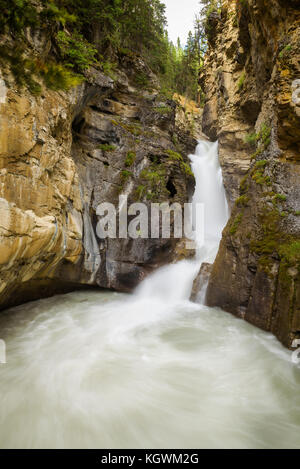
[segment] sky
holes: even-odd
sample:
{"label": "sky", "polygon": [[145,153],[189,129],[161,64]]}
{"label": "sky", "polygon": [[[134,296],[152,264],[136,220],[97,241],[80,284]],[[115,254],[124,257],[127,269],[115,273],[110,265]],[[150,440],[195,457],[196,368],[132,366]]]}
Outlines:
{"label": "sky", "polygon": [[177,38],[179,35],[181,42],[182,45],[185,45],[189,30],[193,30],[194,17],[196,13],[199,13],[200,7],[199,0],[162,0],[162,2],[166,4],[167,10],[166,10],[168,25],[169,36],[173,43],[177,43]]}

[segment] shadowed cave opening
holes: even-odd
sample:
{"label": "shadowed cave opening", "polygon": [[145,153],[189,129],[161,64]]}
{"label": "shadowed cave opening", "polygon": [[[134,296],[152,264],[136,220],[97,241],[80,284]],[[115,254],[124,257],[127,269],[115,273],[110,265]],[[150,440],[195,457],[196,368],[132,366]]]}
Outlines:
{"label": "shadowed cave opening", "polygon": [[170,178],[167,183],[166,187],[170,194],[171,194],[171,198],[174,198],[177,193],[177,190],[171,178]]}

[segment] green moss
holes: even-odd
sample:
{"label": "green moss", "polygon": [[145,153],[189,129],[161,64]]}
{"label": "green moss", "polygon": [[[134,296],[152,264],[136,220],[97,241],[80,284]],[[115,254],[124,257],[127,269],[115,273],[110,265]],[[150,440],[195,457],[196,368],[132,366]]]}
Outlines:
{"label": "green moss", "polygon": [[165,169],[162,167],[158,167],[156,168],[152,166],[150,169],[146,169],[141,172],[140,176],[141,178],[146,180],[155,186],[156,184],[160,184],[165,178]]}
{"label": "green moss", "polygon": [[229,230],[230,235],[232,235],[236,234],[237,230],[238,230],[239,226],[242,221],[244,214],[244,212],[240,212],[235,218]]}
{"label": "green moss", "polygon": [[268,124],[264,123],[263,123],[261,127],[260,131],[258,135],[259,140],[262,140],[263,143],[266,143],[268,140],[271,134],[271,128]]}
{"label": "green moss", "polygon": [[236,205],[239,206],[247,206],[247,205],[249,201],[250,200],[248,196],[244,194],[245,195],[240,196],[236,201]]}
{"label": "green moss", "polygon": [[136,190],[135,192],[136,194],[137,200],[141,200],[145,193],[146,189],[147,188],[143,185],[139,185]]}
{"label": "green moss", "polygon": [[[259,216],[258,223],[261,227],[259,235],[256,235],[256,238],[251,240],[251,236],[249,236],[251,251],[255,253],[259,256],[258,262],[265,272],[270,278],[274,278],[277,272],[274,268],[274,263],[280,261],[280,267],[279,282],[285,281],[286,287],[290,289],[289,267],[297,267],[300,274],[300,241],[291,235],[287,234],[283,228],[283,219],[288,216],[289,211],[280,211],[277,207],[276,202],[280,201],[284,202],[287,198],[283,195],[274,193],[274,191],[261,193],[263,197],[267,196],[272,198],[274,203],[273,208],[258,202],[258,206]],[[270,183],[269,179],[265,177],[264,173],[267,162],[265,159],[257,162],[250,174],[254,180],[259,183]],[[241,214],[238,214],[230,228],[230,234],[235,234],[239,225]],[[246,184],[245,178],[243,183]],[[242,204],[243,206],[243,199],[241,199]]]}
{"label": "green moss", "polygon": [[250,159],[253,160],[257,158],[257,156],[258,156],[263,153],[264,149],[263,147],[259,147],[252,155],[251,153]]}
{"label": "green moss", "polygon": [[273,199],[274,202],[280,201],[283,202],[287,200],[287,197],[284,195],[280,194],[276,194]]}
{"label": "green moss", "polygon": [[133,135],[135,136],[139,136],[143,133],[142,130],[141,125],[136,123],[136,124],[127,125],[127,127],[125,124],[124,128]]}
{"label": "green moss", "polygon": [[265,168],[268,163],[268,161],[266,160],[259,160],[261,161],[257,161],[255,165],[256,168]]}
{"label": "green moss", "polygon": [[300,261],[300,241],[291,241],[291,242],[283,244],[283,245],[279,247],[279,253],[282,258],[290,265],[294,265],[299,263]]}
{"label": "green moss", "polygon": [[191,176],[193,177],[194,175],[188,163],[185,162],[181,154],[172,150],[166,150],[166,154],[168,155],[170,160],[177,162],[179,162],[182,170],[187,176]]}
{"label": "green moss", "polygon": [[241,181],[240,186],[240,190],[241,194],[243,194],[247,192],[249,188],[248,175],[249,174],[246,174]]}
{"label": "green moss", "polygon": [[182,161],[183,163],[183,158],[181,154],[172,150],[166,150],[166,154],[170,157],[169,158],[175,161]]}
{"label": "green moss", "polygon": [[[151,199],[157,198],[159,200],[163,196],[168,196],[168,192],[166,188],[166,175],[167,177],[166,168],[158,162],[152,162],[151,166],[145,169],[140,173],[140,177],[142,184],[141,190],[143,195],[147,193],[152,193]],[[142,191],[142,187],[145,187],[145,190]]]}
{"label": "green moss", "polygon": [[251,155],[251,159],[254,159],[261,154],[267,149],[271,142],[271,128],[268,124],[264,123],[263,123],[258,133],[254,133],[250,134],[245,138],[245,142],[253,145],[259,142],[261,142],[260,143],[256,151],[256,152]]}
{"label": "green moss", "polygon": [[116,150],[116,147],[114,145],[108,144],[99,144],[97,148],[105,152],[112,152]]}
{"label": "green moss", "polygon": [[141,124],[136,122],[131,124],[126,124],[120,121],[112,120],[111,121],[111,122],[113,125],[121,127],[122,129],[131,134],[137,137],[143,134],[143,132]]}
{"label": "green moss", "polygon": [[272,267],[274,264],[274,255],[279,256],[281,262],[280,265],[280,270],[283,274],[285,279],[288,280],[288,268],[295,266],[299,269],[300,253],[300,241],[282,231],[280,223],[282,216],[287,216],[287,212],[279,212],[276,207],[272,210],[266,208],[260,216],[262,232],[259,238],[250,242],[250,247],[252,251],[259,255],[259,264],[263,267],[265,272],[270,276],[273,276]]}
{"label": "green moss", "polygon": [[41,94],[42,90],[42,88],[40,84],[36,81],[30,77],[30,78],[27,79],[27,83],[26,84],[28,89],[32,95],[37,96]]}
{"label": "green moss", "polygon": [[155,112],[160,113],[158,114],[166,115],[171,113],[172,111],[173,110],[169,107],[165,106],[160,106],[162,107],[155,107],[153,108]]}
{"label": "green moss", "polygon": [[267,185],[271,185],[271,181],[269,176],[265,176],[263,171],[256,171],[252,174],[252,178],[257,184],[262,185],[266,184]]}
{"label": "green moss", "polygon": [[181,166],[187,176],[192,177],[194,177],[194,174],[191,168],[188,163],[183,162],[182,161]]}
{"label": "green moss", "polygon": [[251,249],[255,252],[260,255],[272,255],[276,251],[277,245],[277,241],[271,237],[267,237],[260,241],[252,242],[251,247]]}
{"label": "green moss", "polygon": [[297,211],[293,212],[293,215],[296,216],[300,216],[300,211]]}
{"label": "green moss", "polygon": [[289,52],[293,51],[292,50],[292,45],[289,44],[287,45],[283,48],[279,54],[279,58],[282,59],[289,55]]}
{"label": "green moss", "polygon": [[148,193],[146,195],[147,200],[151,200],[152,201],[156,198],[156,194],[154,192],[150,191],[148,191]]}
{"label": "green moss", "polygon": [[171,138],[172,142],[177,149],[178,143],[179,145],[178,138],[177,134],[174,133]]}
{"label": "green moss", "polygon": [[132,151],[131,151],[127,153],[127,156],[125,161],[125,165],[126,167],[130,167],[134,164],[136,157],[136,153]]}
{"label": "green moss", "polygon": [[244,86],[246,78],[246,73],[247,72],[243,71],[237,84],[238,90],[241,91]]}
{"label": "green moss", "polygon": [[121,170],[121,179],[124,184],[129,178],[133,176],[133,173],[132,172],[127,170],[123,170],[122,172]]}
{"label": "green moss", "polygon": [[261,160],[256,162],[250,174],[251,174],[252,180],[256,182],[257,184],[262,185],[266,185],[271,186],[271,181],[270,177],[264,174],[265,173],[265,169],[269,161],[265,160]]}
{"label": "green moss", "polygon": [[270,145],[271,141],[270,139],[266,139],[268,140],[262,145],[258,147],[257,151],[253,153],[250,157],[251,160],[253,160],[255,159],[263,153],[267,148]]}
{"label": "green moss", "polygon": [[262,225],[263,233],[260,239],[252,241],[250,246],[252,251],[261,256],[270,255],[274,254],[278,246],[278,238],[280,237],[279,230],[279,218],[280,216],[278,210],[273,210],[265,209],[261,216]]}
{"label": "green moss", "polygon": [[245,138],[245,143],[252,145],[255,145],[257,141],[257,135],[255,132],[253,133],[248,134]]}

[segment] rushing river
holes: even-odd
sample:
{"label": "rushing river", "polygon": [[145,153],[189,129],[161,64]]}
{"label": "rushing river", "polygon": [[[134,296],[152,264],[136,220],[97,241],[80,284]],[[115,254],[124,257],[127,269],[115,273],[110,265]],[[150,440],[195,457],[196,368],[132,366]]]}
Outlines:
{"label": "rushing river", "polygon": [[163,268],[146,280],[133,295],[87,290],[59,296],[26,304],[2,313],[0,317],[0,338],[5,340],[7,347],[7,365],[0,365],[0,448],[300,448],[300,367],[291,362],[291,353],[283,348],[275,338],[220,310],[188,302],[192,283],[202,261],[214,259],[222,230],[228,216],[216,145],[202,143],[191,159],[197,183],[193,202],[203,201],[209,208],[206,212],[205,244],[199,251],[197,261],[186,261]]}

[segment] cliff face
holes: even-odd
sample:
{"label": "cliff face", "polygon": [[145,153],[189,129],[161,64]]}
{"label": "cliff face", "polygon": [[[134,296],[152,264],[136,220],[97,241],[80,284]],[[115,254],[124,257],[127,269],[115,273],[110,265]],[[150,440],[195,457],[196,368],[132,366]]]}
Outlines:
{"label": "cliff face", "polygon": [[211,306],[218,306],[276,335],[284,345],[290,347],[294,339],[300,337],[300,148],[300,14],[298,2],[274,0],[225,1],[221,13],[213,13],[208,20],[209,50],[201,82],[206,91],[207,99],[204,111],[203,130],[213,139],[219,138],[221,161],[226,189],[232,210],[231,218],[224,232],[218,256],[212,270],[207,293],[207,303]]}
{"label": "cliff face", "polygon": [[[129,292],[154,268],[189,254],[174,239],[168,240],[99,240],[96,235],[97,207],[102,201],[118,205],[119,194],[127,194],[129,203],[143,201],[149,204],[155,200],[186,203],[195,182],[187,164],[187,154],[195,148],[196,140],[184,127],[181,108],[160,95],[155,77],[139,57],[125,57],[113,80],[98,70],[90,69],[85,83],[67,92],[57,92],[44,88],[38,97],[16,86],[8,64],[1,74],[0,89],[0,308],[71,288],[87,285],[106,287]],[[148,77],[147,90],[137,85],[136,80],[140,73]],[[44,47],[43,41],[31,43],[35,50],[41,44],[41,54]]]}

